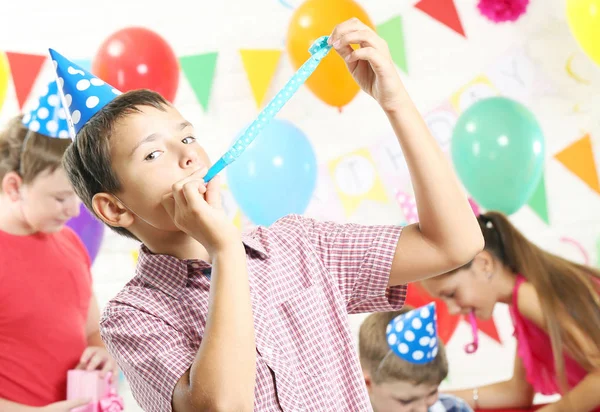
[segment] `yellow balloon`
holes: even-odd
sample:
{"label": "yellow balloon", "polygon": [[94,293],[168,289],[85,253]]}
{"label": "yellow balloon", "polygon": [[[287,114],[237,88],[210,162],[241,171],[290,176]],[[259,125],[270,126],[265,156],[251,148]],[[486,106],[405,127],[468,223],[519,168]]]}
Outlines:
{"label": "yellow balloon", "polygon": [[10,69],[8,60],[4,52],[0,52],[0,111],[2,107],[5,100],[6,94],[8,88],[10,73]]}
{"label": "yellow balloon", "polygon": [[585,52],[596,64],[600,65],[600,0],[567,0],[567,19],[572,32],[575,38]]}
{"label": "yellow balloon", "polygon": [[[310,56],[308,50],[315,40],[324,35],[330,35],[336,25],[354,17],[374,29],[373,24],[364,10],[355,2],[351,0],[307,0],[294,11],[287,35],[287,50],[293,65],[297,70]],[[331,106],[341,108],[350,102],[356,95],[360,89],[349,72],[343,59],[333,51],[321,62],[319,66],[306,82],[307,87],[320,99]]]}

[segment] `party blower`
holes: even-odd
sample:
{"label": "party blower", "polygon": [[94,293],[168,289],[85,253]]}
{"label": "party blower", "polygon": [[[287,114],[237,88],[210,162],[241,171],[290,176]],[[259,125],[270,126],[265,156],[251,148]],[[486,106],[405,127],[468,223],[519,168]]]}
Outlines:
{"label": "party blower", "polygon": [[330,51],[331,47],[328,43],[328,36],[322,36],[313,43],[309,49],[311,56],[298,70],[286,84],[258,115],[258,116],[235,142],[231,147],[208,171],[203,180],[207,183],[227,166],[235,161],[255,139],[265,127],[305,82],[315,70],[321,61]]}
{"label": "party blower", "polygon": [[478,349],[478,345],[479,341],[478,336],[478,328],[475,315],[472,311],[468,316],[469,316],[469,322],[471,326],[472,330],[473,338],[473,342],[466,345],[464,349],[466,353],[471,354],[475,353]]}

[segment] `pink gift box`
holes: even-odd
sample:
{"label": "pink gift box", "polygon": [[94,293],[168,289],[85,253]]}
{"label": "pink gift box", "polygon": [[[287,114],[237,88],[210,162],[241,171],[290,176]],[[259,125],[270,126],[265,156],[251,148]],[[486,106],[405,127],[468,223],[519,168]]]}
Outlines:
{"label": "pink gift box", "polygon": [[108,373],[103,379],[98,371],[69,370],[67,376],[67,400],[76,399],[90,399],[90,403],[84,406],[73,409],[70,412],[118,412],[122,411],[124,407],[122,398],[117,395],[116,382],[108,383],[112,374]]}

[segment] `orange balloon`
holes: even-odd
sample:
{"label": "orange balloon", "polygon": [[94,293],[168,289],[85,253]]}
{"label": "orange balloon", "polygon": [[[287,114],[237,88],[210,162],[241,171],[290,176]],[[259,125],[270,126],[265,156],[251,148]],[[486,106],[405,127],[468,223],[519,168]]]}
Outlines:
{"label": "orange balloon", "polygon": [[[331,34],[335,26],[355,16],[365,24],[374,29],[374,25],[362,7],[352,0],[308,0],[296,9],[292,17],[287,36],[287,50],[293,65],[297,69],[310,57],[309,48],[319,37]],[[343,59],[333,50],[320,64],[306,82],[307,87],[320,99],[331,106],[341,108],[350,102],[356,95],[360,89],[349,72]]]}

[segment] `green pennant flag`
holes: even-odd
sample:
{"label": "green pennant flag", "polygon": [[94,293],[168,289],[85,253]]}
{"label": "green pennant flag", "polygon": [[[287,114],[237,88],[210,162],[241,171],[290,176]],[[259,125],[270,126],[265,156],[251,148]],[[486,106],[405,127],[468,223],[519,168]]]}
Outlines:
{"label": "green pennant flag", "polygon": [[193,90],[200,104],[207,112],[212,87],[213,83],[216,65],[218,52],[212,52],[198,55],[184,56],[179,59],[181,67]]}
{"label": "green pennant flag", "polygon": [[387,43],[393,60],[398,67],[408,75],[408,68],[406,58],[403,25],[401,16],[397,16],[377,26],[377,32]]}
{"label": "green pennant flag", "polygon": [[543,173],[541,178],[533,194],[529,200],[528,205],[546,224],[550,224],[547,203],[547,199],[545,181],[545,173]]}

